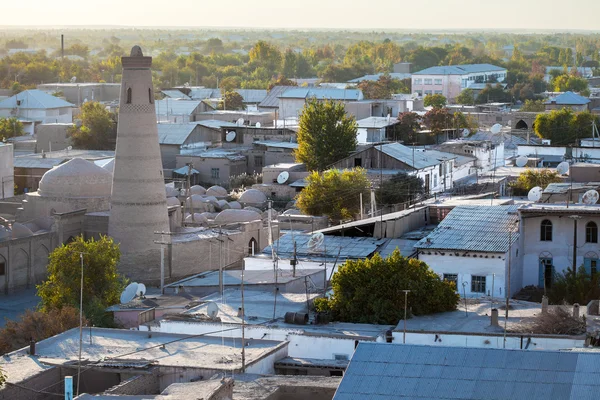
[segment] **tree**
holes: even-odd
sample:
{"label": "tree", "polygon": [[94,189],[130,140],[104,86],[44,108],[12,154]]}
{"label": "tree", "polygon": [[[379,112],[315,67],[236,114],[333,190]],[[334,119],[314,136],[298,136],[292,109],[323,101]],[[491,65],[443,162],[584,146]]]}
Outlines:
{"label": "tree", "polygon": [[599,123],[598,117],[588,111],[575,113],[569,108],[563,108],[558,110],[553,110],[549,113],[538,114],[535,121],[534,130],[537,136],[544,139],[550,139],[557,144],[566,145],[576,143],[578,139],[588,137],[591,130],[593,122]]}
{"label": "tree", "polygon": [[522,107],[521,107],[520,111],[527,112],[543,112],[545,109],[545,105],[543,100],[526,100]]}
{"label": "tree", "polygon": [[[4,354],[24,347],[28,345],[31,337],[36,342],[53,336],[75,327],[79,326],[79,309],[71,306],[65,306],[60,309],[53,309],[47,312],[28,310],[17,321],[13,320],[7,321],[5,327],[0,330],[0,354]],[[2,379],[0,376],[0,388],[2,385]],[[89,321],[84,320],[84,326]]]}
{"label": "tree", "polygon": [[431,107],[440,109],[445,107],[447,103],[447,98],[440,94],[432,94],[434,95],[429,95],[425,96],[424,101],[424,106],[427,107]]}
{"label": "tree", "polygon": [[336,169],[329,170],[322,173],[314,171],[306,178],[308,185],[299,195],[296,203],[298,207],[304,214],[311,215],[327,215],[331,221],[338,222],[345,219],[353,219],[356,215],[360,213],[360,194],[362,193],[364,199],[368,195],[370,186],[365,170],[361,168],[357,168],[352,170],[345,170],[341,171]]}
{"label": "tree", "polygon": [[480,93],[477,97],[476,102],[478,104],[482,104],[492,102],[511,102],[511,94],[503,89],[501,85],[497,84],[493,86],[489,83]]}
{"label": "tree", "polygon": [[425,115],[423,120],[426,126],[431,130],[432,134],[437,136],[443,132],[443,130],[448,128],[452,126],[452,116],[447,108],[431,108]]}
{"label": "tree", "polygon": [[453,116],[452,126],[457,129],[467,129],[471,132],[476,132],[479,128],[477,120],[471,115],[466,115],[460,111],[456,111]]}
{"label": "tree", "polygon": [[408,174],[403,172],[397,173],[399,174],[394,175],[388,180],[383,182],[382,186],[378,189],[376,193],[379,203],[387,205],[405,203],[414,199],[425,193],[423,180],[417,176]]}
{"label": "tree", "polygon": [[8,118],[0,118],[0,140],[4,138],[9,138],[21,136],[24,134],[24,130],[23,125],[18,119],[14,117]]}
{"label": "tree", "polygon": [[417,132],[421,129],[421,125],[422,119],[420,115],[414,112],[403,112],[398,114],[398,118],[399,124],[394,126],[394,140],[401,140],[407,143],[415,143],[417,140]]}
{"label": "tree", "polygon": [[571,91],[576,92],[581,92],[588,89],[588,83],[587,79],[574,75],[570,74],[562,74],[551,80],[551,83],[553,86],[554,91],[559,92]]}
{"label": "tree", "polygon": [[252,48],[249,52],[250,63],[254,64],[258,67],[264,67],[272,74],[280,68],[282,60],[282,54],[276,46],[265,41],[259,40]]}
{"label": "tree", "polygon": [[49,255],[48,278],[37,286],[38,294],[41,300],[40,311],[47,312],[67,306],[79,307],[80,297],[81,266],[80,253],[83,253],[83,271],[84,283],[83,312],[92,323],[97,326],[104,326],[110,324],[104,313],[105,307],[120,303],[120,295],[126,284],[126,280],[117,270],[117,264],[120,258],[119,246],[108,236],[103,236],[98,240],[91,239],[87,241],[81,235],[68,244],[57,248]]}
{"label": "tree", "polygon": [[293,50],[289,49],[285,53],[283,61],[282,74],[289,77],[295,77],[297,69],[297,60],[296,55]]}
{"label": "tree", "polygon": [[408,297],[408,305],[413,315],[422,315],[455,310],[460,297],[453,282],[443,281],[422,261],[403,257],[397,248],[390,256],[384,259],[378,254],[369,259],[346,261],[332,277],[333,294],[328,303],[333,319],[346,322],[385,324],[395,325],[404,318],[405,296],[403,290],[410,290]]}
{"label": "tree", "polygon": [[392,91],[390,86],[385,84],[381,79],[374,81],[364,80],[360,82],[357,86],[363,93],[365,99],[390,99],[392,95]]}
{"label": "tree", "polygon": [[295,153],[296,161],[306,164],[309,171],[323,171],[326,167],[343,158],[356,149],[357,143],[357,125],[354,117],[346,114],[343,103],[328,100],[323,102],[316,99],[309,99],[303,109],[299,121],[299,129],[297,134],[298,148]]}
{"label": "tree", "polygon": [[455,99],[455,100],[457,104],[466,105],[474,105],[475,103],[475,99],[473,90],[467,88],[462,91]]}
{"label": "tree", "polygon": [[514,195],[519,196],[524,196],[534,187],[538,186],[544,189],[551,183],[561,183],[563,180],[556,171],[545,169],[530,169],[528,168],[520,174],[516,181],[510,184]]}
{"label": "tree", "polygon": [[592,300],[597,300],[600,296],[600,275],[596,274],[592,275],[588,273],[582,264],[575,272],[571,266],[563,273],[556,273],[551,287],[548,291],[548,298],[551,304],[562,304],[566,303],[571,304],[577,303],[583,305],[587,304]]}
{"label": "tree", "polygon": [[219,108],[227,110],[239,110],[244,108],[243,98],[238,92],[231,90],[233,91],[226,91],[223,97],[223,100],[220,104]]}
{"label": "tree", "polygon": [[297,83],[289,79],[288,79],[283,75],[278,75],[276,79],[273,79],[269,85],[268,90],[270,90],[275,86],[297,86]]}
{"label": "tree", "polygon": [[74,126],[70,128],[68,132],[74,147],[79,149],[100,150],[111,150],[115,148],[116,138],[116,115],[106,110],[105,106],[97,102],[90,101],[83,104],[81,108],[81,113],[79,116],[81,123],[80,127]]}

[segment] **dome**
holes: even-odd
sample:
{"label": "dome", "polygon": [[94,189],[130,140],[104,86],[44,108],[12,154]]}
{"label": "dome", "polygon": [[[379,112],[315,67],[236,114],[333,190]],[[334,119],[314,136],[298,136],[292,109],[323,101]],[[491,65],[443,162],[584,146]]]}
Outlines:
{"label": "dome", "polygon": [[205,213],[194,213],[194,217],[192,221],[192,215],[188,213],[185,218],[185,222],[188,223],[194,223],[200,225],[207,225],[208,223],[208,218],[203,214]]}
{"label": "dome", "polygon": [[222,210],[230,209],[229,203],[225,200],[218,200],[218,207],[221,211]]}
{"label": "dome", "polygon": [[242,207],[240,203],[236,201],[234,201],[227,203],[229,204],[229,208],[234,209],[242,209]]}
{"label": "dome", "polygon": [[216,185],[207,189],[206,194],[207,196],[224,197],[228,196],[228,193],[226,189],[220,186]]}
{"label": "dome", "polygon": [[7,239],[11,237],[11,231],[5,227],[1,225],[0,226],[0,240],[2,240]]}
{"label": "dome", "polygon": [[268,200],[264,193],[256,189],[249,189],[242,193],[238,200],[241,203],[246,204],[250,204],[259,205],[263,204]]}
{"label": "dome", "polygon": [[190,187],[190,194],[193,195],[205,195],[206,191],[207,190],[203,187],[199,185],[194,185]]}
{"label": "dome", "polygon": [[167,199],[167,205],[168,207],[175,206],[181,206],[180,201],[178,198],[174,197],[170,197],[168,198]]}
{"label": "dome", "polygon": [[262,214],[262,210],[259,209],[255,207],[251,206],[247,206],[242,209],[247,210],[258,212],[256,213]]}
{"label": "dome", "polygon": [[74,158],[46,172],[40,180],[38,194],[43,197],[71,198],[110,197],[112,186],[112,174],[108,171],[86,160],[79,158]]}
{"label": "dome", "polygon": [[29,228],[22,224],[18,223],[14,223],[12,226],[12,239],[28,237],[33,235],[33,233]]}
{"label": "dome", "polygon": [[130,55],[130,57],[143,57],[143,53],[141,47],[138,45],[134,45],[131,50]]}
{"label": "dome", "polygon": [[281,214],[284,215],[289,216],[296,215],[302,215],[301,211],[297,209],[288,209]]}
{"label": "dome", "polygon": [[222,224],[225,223],[250,222],[250,221],[261,220],[261,215],[255,212],[256,211],[246,210],[228,209],[221,212],[215,217],[214,222]]}

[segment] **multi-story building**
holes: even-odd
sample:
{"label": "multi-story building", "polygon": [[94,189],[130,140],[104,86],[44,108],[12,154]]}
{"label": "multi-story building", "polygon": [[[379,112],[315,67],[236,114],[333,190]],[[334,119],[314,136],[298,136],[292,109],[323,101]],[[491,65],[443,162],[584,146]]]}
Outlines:
{"label": "multi-story building", "polygon": [[429,68],[413,73],[412,78],[412,92],[422,96],[437,94],[443,95],[451,102],[459,95],[462,90],[469,88],[472,84],[487,83],[501,83],[506,79],[507,69],[489,64],[467,64],[465,65],[437,66]]}

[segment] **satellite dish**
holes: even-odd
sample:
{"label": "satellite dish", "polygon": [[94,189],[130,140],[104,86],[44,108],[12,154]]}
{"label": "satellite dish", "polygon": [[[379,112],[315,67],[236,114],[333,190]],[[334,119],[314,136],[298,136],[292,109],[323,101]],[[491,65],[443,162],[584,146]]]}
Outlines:
{"label": "satellite dish", "polygon": [[232,142],[236,137],[236,132],[234,131],[228,131],[226,134],[226,141],[228,142]]}
{"label": "satellite dish", "polygon": [[318,250],[323,244],[325,239],[324,234],[319,232],[312,235],[309,240],[307,244],[308,248],[313,251]]}
{"label": "satellite dish", "polygon": [[68,151],[72,150],[72,146],[68,146],[67,148],[67,152]]}
{"label": "satellite dish", "polygon": [[122,293],[120,297],[120,300],[121,304],[125,304],[129,302],[135,298],[137,289],[137,283],[133,283],[129,285],[128,285]]}
{"label": "satellite dish", "polygon": [[496,124],[492,126],[491,129],[490,129],[493,134],[497,134],[500,133],[501,129],[502,129],[502,125],[500,124]]}
{"label": "satellite dish", "polygon": [[214,319],[217,315],[219,311],[219,309],[216,303],[212,302],[208,302],[207,310],[207,314],[210,318]]}
{"label": "satellite dish", "polygon": [[261,123],[260,122],[256,122],[255,127],[257,128],[261,128]]}
{"label": "satellite dish", "polygon": [[583,195],[582,199],[582,203],[586,204],[587,205],[592,205],[597,203],[600,197],[599,193],[595,190],[587,190]]}
{"label": "satellite dish", "polygon": [[463,137],[467,137],[470,133],[470,130],[466,128],[462,130],[462,135]]}
{"label": "satellite dish", "polygon": [[528,200],[535,202],[539,201],[542,195],[543,189],[540,187],[536,186],[529,191],[528,196]]}
{"label": "satellite dish", "polygon": [[559,163],[556,169],[557,172],[561,175],[565,175],[569,170],[570,165],[566,162],[562,162],[560,163]]}
{"label": "satellite dish", "polygon": [[524,167],[526,166],[528,162],[528,158],[524,156],[519,156],[516,160],[516,165],[519,167]]}
{"label": "satellite dish", "polygon": [[77,79],[76,76],[73,76],[70,80],[71,83],[75,83]]}
{"label": "satellite dish", "polygon": [[236,122],[237,125],[239,126],[243,126],[244,124],[244,118],[239,118]]}
{"label": "satellite dish", "polygon": [[139,283],[137,287],[136,294],[137,296],[141,297],[145,295],[146,291],[146,287],[143,283]]}
{"label": "satellite dish", "polygon": [[286,183],[289,178],[289,172],[285,171],[284,171],[280,173],[277,178],[277,182],[280,184],[282,184]]}

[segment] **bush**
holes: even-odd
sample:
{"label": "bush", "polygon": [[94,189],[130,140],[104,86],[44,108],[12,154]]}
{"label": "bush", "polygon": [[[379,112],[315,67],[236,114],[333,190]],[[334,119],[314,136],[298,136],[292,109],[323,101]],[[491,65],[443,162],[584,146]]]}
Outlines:
{"label": "bush", "polygon": [[255,174],[249,175],[243,172],[242,174],[230,177],[229,185],[232,190],[240,188],[245,188],[250,187],[255,184],[262,183],[262,174]]}
{"label": "bush", "polygon": [[325,313],[330,312],[330,308],[329,299],[325,298],[316,298],[313,300],[313,304],[316,312],[321,313]]}
{"label": "bush", "polygon": [[548,292],[548,299],[551,304],[561,304],[565,303],[586,305],[592,300],[596,300],[600,298],[600,278],[597,274],[593,276],[587,273],[584,267],[582,266],[575,272],[572,268],[567,268],[566,272],[556,274],[552,286]]}
{"label": "bush", "polygon": [[397,249],[387,258],[383,259],[377,254],[370,259],[360,260],[347,260],[332,277],[333,295],[329,302],[334,320],[359,323],[396,324],[404,317],[404,289],[411,290],[408,296],[408,306],[414,316],[455,310],[460,297],[456,291],[453,283],[441,280],[425,263],[416,259],[411,259],[401,256]]}
{"label": "bush", "polygon": [[527,169],[519,175],[516,182],[509,184],[513,191],[513,195],[518,196],[526,196],[531,188],[538,186],[544,189],[551,183],[560,183],[564,180],[559,176],[557,172],[549,169]]}
{"label": "bush", "polygon": [[547,313],[540,313],[531,322],[519,324],[515,331],[537,334],[579,335],[586,332],[586,322],[584,317],[575,318],[567,307],[563,306],[557,306],[549,309]]}
{"label": "bush", "polygon": [[[44,312],[28,310],[25,313],[18,321],[7,321],[6,326],[0,330],[0,353],[3,354],[28,346],[32,337],[36,342],[53,336],[75,327],[79,326],[79,311],[76,307],[66,306],[60,309],[53,309],[48,312]],[[89,322],[84,318],[84,326]]]}

